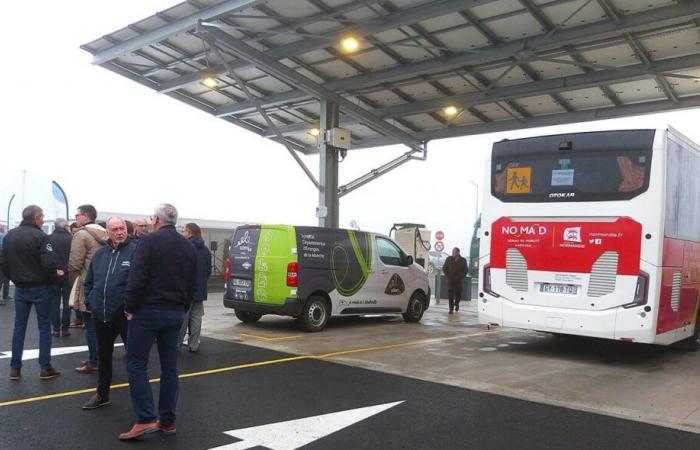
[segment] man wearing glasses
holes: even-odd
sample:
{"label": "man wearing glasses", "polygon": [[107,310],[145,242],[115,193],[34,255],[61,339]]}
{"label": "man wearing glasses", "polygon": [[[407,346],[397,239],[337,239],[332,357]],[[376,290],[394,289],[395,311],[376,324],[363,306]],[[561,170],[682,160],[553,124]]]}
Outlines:
{"label": "man wearing glasses", "polygon": [[74,236],[72,241],[68,265],[69,273],[69,282],[72,287],[73,309],[81,312],[82,317],[85,328],[85,336],[89,352],[88,360],[75,371],[86,374],[93,374],[97,372],[98,355],[97,350],[97,341],[92,316],[85,303],[84,284],[91,261],[95,252],[105,244],[107,239],[106,230],[95,223],[97,213],[94,206],[88,204],[79,206],[75,215],[76,222],[80,227]]}

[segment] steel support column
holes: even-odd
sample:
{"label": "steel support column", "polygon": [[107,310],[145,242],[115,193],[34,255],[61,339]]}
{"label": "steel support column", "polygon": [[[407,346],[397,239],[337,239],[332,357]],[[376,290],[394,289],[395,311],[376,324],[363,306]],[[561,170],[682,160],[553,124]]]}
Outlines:
{"label": "steel support column", "polygon": [[319,143],[320,164],[319,175],[319,203],[317,215],[319,220],[319,226],[330,228],[339,228],[339,202],[338,187],[339,149],[329,145],[325,139],[326,131],[339,126],[339,109],[338,104],[324,99],[321,104]]}

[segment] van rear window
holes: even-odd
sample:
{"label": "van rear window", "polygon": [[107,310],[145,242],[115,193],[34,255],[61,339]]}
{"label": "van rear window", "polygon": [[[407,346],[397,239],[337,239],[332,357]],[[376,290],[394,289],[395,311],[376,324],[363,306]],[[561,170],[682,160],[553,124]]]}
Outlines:
{"label": "van rear window", "polygon": [[504,202],[546,202],[569,201],[609,201],[630,199],[646,191],[648,187],[651,162],[651,150],[612,151],[597,150],[584,152],[510,155],[492,160],[492,194]]}

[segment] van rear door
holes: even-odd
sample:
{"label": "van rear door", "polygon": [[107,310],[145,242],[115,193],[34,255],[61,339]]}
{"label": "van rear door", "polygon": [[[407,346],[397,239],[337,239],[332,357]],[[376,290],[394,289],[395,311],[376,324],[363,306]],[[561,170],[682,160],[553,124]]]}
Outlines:
{"label": "van rear door", "polygon": [[254,284],[253,289],[255,302],[273,305],[284,305],[287,298],[297,297],[297,287],[287,285],[287,277],[289,265],[298,261],[295,231],[293,226],[281,225],[263,225],[260,231],[254,268]]}
{"label": "van rear door", "polygon": [[253,290],[254,268],[257,249],[260,233],[260,226],[242,226],[235,230],[229,255],[231,263],[230,278],[227,287],[227,297],[237,300],[246,301],[253,301]]}

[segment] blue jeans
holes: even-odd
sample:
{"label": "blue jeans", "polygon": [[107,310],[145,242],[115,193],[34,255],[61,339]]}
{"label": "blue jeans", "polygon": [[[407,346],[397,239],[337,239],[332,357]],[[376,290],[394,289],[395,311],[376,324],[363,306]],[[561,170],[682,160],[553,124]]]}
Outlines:
{"label": "blue jeans", "polygon": [[42,369],[51,368],[50,358],[51,348],[51,310],[53,291],[52,285],[26,288],[16,287],[15,292],[15,321],[12,345],[11,369],[20,369],[22,365],[22,357],[28,320],[32,305],[36,306],[36,310],[40,339],[39,363]]}
{"label": "blue jeans", "polygon": [[83,312],[81,313],[85,329],[85,337],[88,348],[88,361],[91,366],[97,367],[98,363],[98,355],[97,338],[95,330],[95,326],[93,320],[91,312]]}
{"label": "blue jeans", "polygon": [[[65,281],[60,281],[59,284],[54,287],[54,295],[52,301],[52,316],[51,318],[54,331],[66,331],[69,329],[70,321],[70,310],[69,303],[70,285],[67,280]],[[63,308],[61,312],[61,307]]]}
{"label": "blue jeans", "polygon": [[175,423],[175,412],[179,390],[179,385],[177,364],[179,331],[184,319],[185,310],[164,310],[146,307],[142,307],[136,311],[128,325],[128,351],[127,367],[131,398],[137,418],[137,423],[141,424],[155,422],[157,418],[155,412],[153,396],[148,378],[148,364],[151,347],[156,338],[161,368],[159,401],[158,406],[160,422],[167,426]]}

